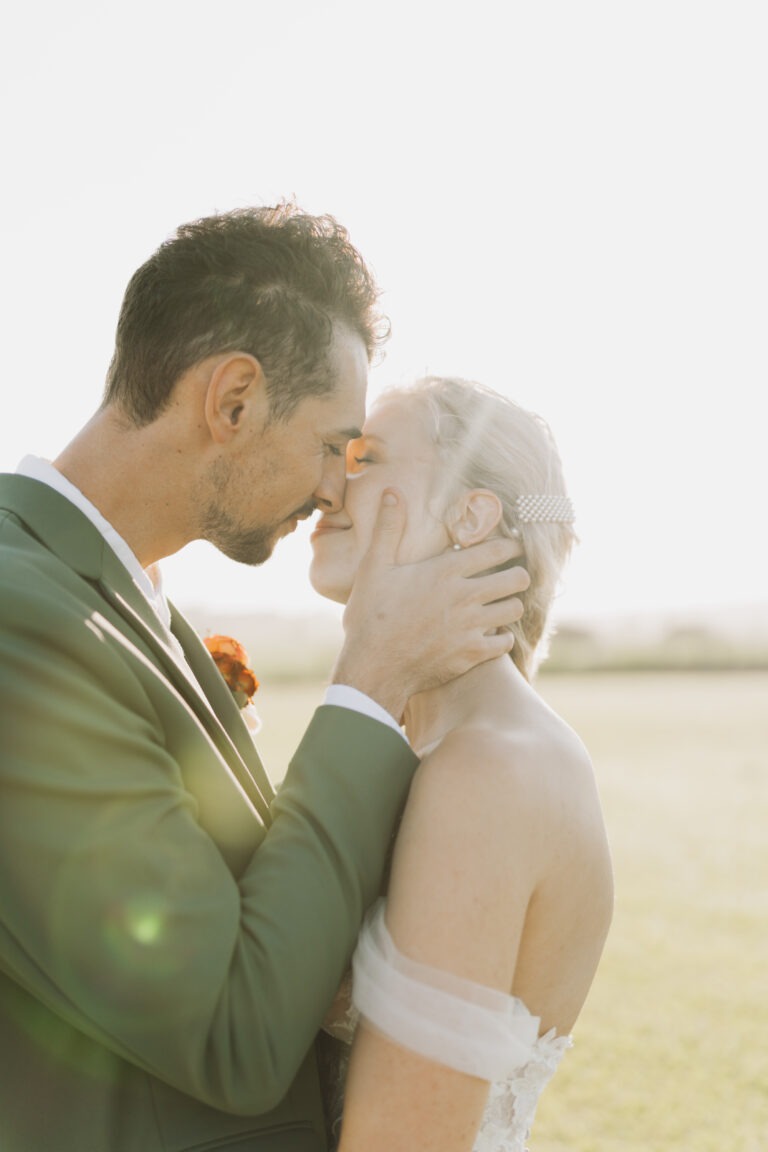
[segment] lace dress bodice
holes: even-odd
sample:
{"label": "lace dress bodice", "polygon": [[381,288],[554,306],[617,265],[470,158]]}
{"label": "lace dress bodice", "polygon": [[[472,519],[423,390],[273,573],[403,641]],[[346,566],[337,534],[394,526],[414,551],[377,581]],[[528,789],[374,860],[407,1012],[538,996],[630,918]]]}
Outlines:
{"label": "lace dress bodice", "polygon": [[349,1048],[360,1013],[395,1041],[428,1058],[490,1081],[488,1101],[472,1152],[525,1152],[540,1095],[572,1042],[569,1036],[556,1037],[554,1029],[543,1036],[538,1035],[539,1022],[519,999],[412,961],[397,950],[385,926],[383,900],[365,922],[354,958],[354,985],[350,1002],[349,989],[343,987],[324,1027],[333,1038],[321,1045],[321,1067],[332,1149],[338,1141]]}
{"label": "lace dress bodice", "polygon": [[552,1030],[535,1042],[530,1059],[508,1078],[491,1084],[488,1099],[477,1138],[472,1152],[524,1152],[526,1140],[530,1137],[538,1101],[543,1090],[554,1074],[564,1053],[573,1044],[569,1036],[557,1037]]}

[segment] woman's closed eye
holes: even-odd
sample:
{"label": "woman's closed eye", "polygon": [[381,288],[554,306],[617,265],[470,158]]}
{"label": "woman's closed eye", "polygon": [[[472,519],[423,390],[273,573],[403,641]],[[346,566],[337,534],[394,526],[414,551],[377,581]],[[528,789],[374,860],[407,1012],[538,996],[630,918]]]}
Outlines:
{"label": "woman's closed eye", "polygon": [[346,457],[346,470],[348,476],[360,474],[367,466],[376,463],[375,459],[368,449],[364,439],[357,439],[348,443]]}

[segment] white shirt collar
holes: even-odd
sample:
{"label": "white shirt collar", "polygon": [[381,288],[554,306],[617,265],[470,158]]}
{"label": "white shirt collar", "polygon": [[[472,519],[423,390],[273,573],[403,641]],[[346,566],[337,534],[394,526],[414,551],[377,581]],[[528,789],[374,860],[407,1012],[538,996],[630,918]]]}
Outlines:
{"label": "white shirt collar", "polygon": [[162,579],[158,565],[153,568],[154,581],[141,566],[136,556],[125,541],[92,503],[48,461],[32,455],[26,455],[16,469],[17,474],[42,482],[55,490],[71,502],[87,517],[100,533],[128,571],[135,585],[145,598],[166,629],[170,631],[170,610],[162,588]]}

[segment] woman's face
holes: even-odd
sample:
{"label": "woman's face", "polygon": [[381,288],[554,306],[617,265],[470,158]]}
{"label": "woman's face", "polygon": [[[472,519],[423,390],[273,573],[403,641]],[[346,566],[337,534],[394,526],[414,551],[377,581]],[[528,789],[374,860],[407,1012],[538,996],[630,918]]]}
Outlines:
{"label": "woman's face", "polygon": [[347,450],[347,481],[343,508],[339,512],[325,515],[319,520],[311,538],[313,553],[310,575],[312,586],[323,596],[344,603],[348,598],[361,560],[370,544],[382,493],[386,487],[397,487],[404,496],[407,514],[406,527],[397,554],[399,563],[413,562],[437,554],[450,545],[450,539],[439,515],[448,502],[445,470],[441,465],[427,427],[426,417],[421,408],[402,397],[385,398],[374,407],[364,425],[362,438],[349,442]]}

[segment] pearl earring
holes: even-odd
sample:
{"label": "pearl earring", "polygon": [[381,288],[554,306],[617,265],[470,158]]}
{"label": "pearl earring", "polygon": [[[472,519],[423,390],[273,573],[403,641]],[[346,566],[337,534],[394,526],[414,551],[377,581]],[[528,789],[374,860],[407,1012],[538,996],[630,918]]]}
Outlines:
{"label": "pearl earring", "polygon": [[458,543],[454,543],[452,547],[453,547],[453,550],[458,551],[462,549],[462,545]]}

